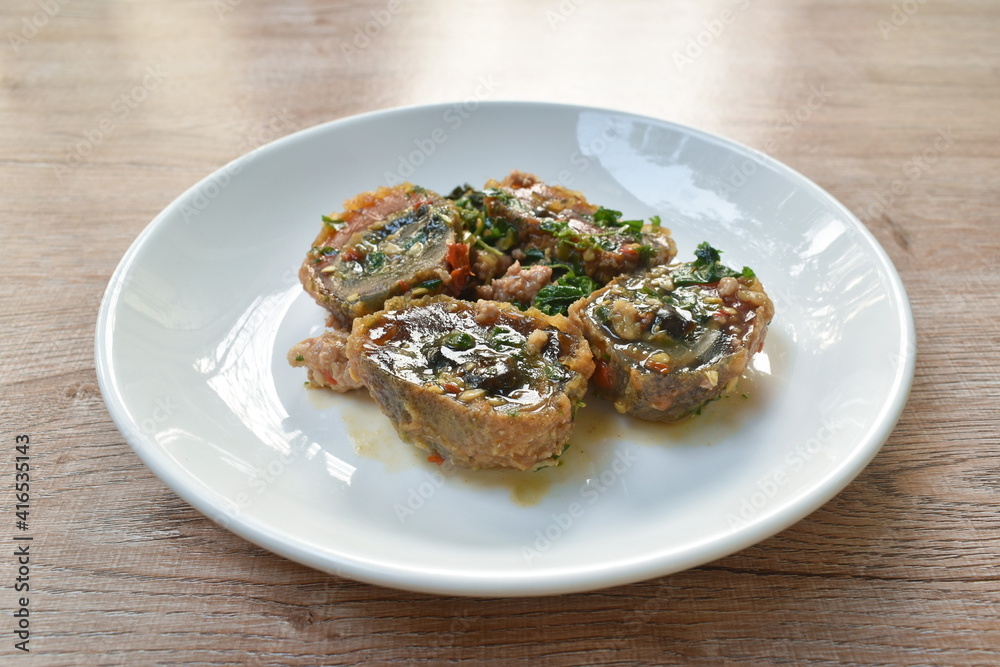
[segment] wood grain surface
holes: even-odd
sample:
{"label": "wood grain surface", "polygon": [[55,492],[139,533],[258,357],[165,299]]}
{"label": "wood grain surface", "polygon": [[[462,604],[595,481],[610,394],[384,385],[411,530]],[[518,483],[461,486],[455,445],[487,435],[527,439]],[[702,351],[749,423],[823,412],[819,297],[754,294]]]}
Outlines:
{"label": "wood grain surface", "polygon": [[[3,540],[13,536],[13,436],[32,434],[33,478],[30,654],[15,650],[15,558],[0,555],[0,663],[18,665],[477,663],[583,664],[1000,665],[1000,327],[997,323],[1000,236],[1000,4],[981,0],[720,0],[716,1],[588,0],[263,2],[254,0],[7,0],[0,5],[0,228],[2,232],[0,423]],[[916,376],[907,409],[879,456],[848,488],[808,518],[761,544],[703,567],[655,580],[591,593],[532,599],[464,599],[400,592],[328,576],[270,554],[212,523],[173,494],[136,457],[110,419],[96,383],[92,341],[102,291],[123,253],[153,216],[196,181],[266,140],[336,118],[393,106],[468,99],[484,79],[495,83],[493,97],[611,106],[699,127],[768,151],[830,191],[862,219],[887,251],[907,286],[919,331]],[[943,136],[933,159],[913,166]],[[367,24],[372,38],[354,40]]]}

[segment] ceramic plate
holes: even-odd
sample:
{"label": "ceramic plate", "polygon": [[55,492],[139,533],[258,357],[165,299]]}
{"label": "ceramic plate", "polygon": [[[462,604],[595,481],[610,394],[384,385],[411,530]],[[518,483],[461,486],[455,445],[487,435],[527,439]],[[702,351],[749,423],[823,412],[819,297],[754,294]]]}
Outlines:
{"label": "ceramic plate", "polygon": [[[860,472],[888,437],[905,403],[914,370],[914,329],[905,291],[887,255],[853,215],[814,183],[757,151],[690,128],[615,111],[549,104],[500,102],[403,108],[343,119],[292,134],[244,156],[192,187],[154,219],[129,249],[109,283],[97,324],[96,363],[102,392],[114,422],[146,465],[185,500],[228,529],[278,554],[336,575],[393,587],[446,594],[513,596],[583,591],[660,576],[723,557],[779,532],[824,504]],[[516,167],[583,192],[591,201],[625,212],[627,219],[659,215],[672,230],[684,260],[703,239],[723,250],[726,263],[754,268],[777,306],[766,344],[736,392],[680,426],[650,424],[619,415],[599,399],[589,396],[561,467],[535,473],[462,472],[439,468],[399,438],[365,391],[342,395],[304,388],[305,373],[284,361],[290,345],[322,330],[323,313],[301,289],[295,273],[321,224],[320,218],[354,194],[405,179],[444,193],[462,182],[479,185]]]}

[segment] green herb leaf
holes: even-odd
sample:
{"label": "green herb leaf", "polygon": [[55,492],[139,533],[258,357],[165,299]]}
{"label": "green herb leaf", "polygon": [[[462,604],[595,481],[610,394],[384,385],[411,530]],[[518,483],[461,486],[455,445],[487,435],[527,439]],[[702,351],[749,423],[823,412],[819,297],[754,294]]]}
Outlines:
{"label": "green herb leaf", "polygon": [[631,233],[636,234],[640,234],[643,226],[643,220],[626,220],[619,223],[622,226],[627,228]]}
{"label": "green herb leaf", "polygon": [[374,273],[379,271],[386,263],[386,257],[385,253],[378,251],[369,253],[365,258],[364,265],[365,273]]}
{"label": "green herb leaf", "polygon": [[496,349],[503,347],[522,347],[525,341],[524,336],[510,328],[505,326],[494,326],[489,333],[489,339],[492,347]]}
{"label": "green herb leaf", "polygon": [[724,277],[737,277],[744,275],[731,269],[720,262],[721,253],[706,242],[702,242],[695,251],[696,261],[680,265],[671,275],[675,286],[706,284],[716,283]]}
{"label": "green herb leaf", "polygon": [[434,290],[442,284],[442,280],[438,278],[434,278],[421,282],[414,286],[414,289],[419,288],[423,288],[429,290]]}
{"label": "green herb leaf", "polygon": [[461,332],[455,331],[441,338],[441,344],[455,350],[462,351],[470,349],[474,347],[476,343],[472,335],[466,332]]}
{"label": "green herb leaf", "polygon": [[347,223],[343,220],[335,219],[323,214],[322,219],[325,224],[330,227],[337,231],[339,231],[345,227]]}
{"label": "green herb leaf", "polygon": [[472,189],[472,186],[467,183],[460,186],[456,186],[445,198],[455,201],[463,197],[465,193]]}
{"label": "green herb leaf", "polygon": [[636,236],[640,234],[643,226],[643,220],[621,220],[622,212],[601,207],[592,215],[592,220],[596,225],[610,229],[619,228],[617,231]]}
{"label": "green herb leaf", "polygon": [[593,215],[593,222],[598,225],[606,227],[613,226],[620,226],[619,220],[622,216],[622,212],[602,207],[599,207],[597,211]]}
{"label": "green herb leaf", "polygon": [[721,252],[714,248],[707,242],[702,242],[697,248],[694,253],[697,259],[696,263],[700,262],[704,265],[707,265],[719,262],[721,258]]}
{"label": "green herb leaf", "polygon": [[460,213],[463,228],[475,234],[478,232],[484,216],[483,192],[474,189],[468,183],[455,188],[446,198],[453,200]]}
{"label": "green herb leaf", "polygon": [[638,249],[641,263],[647,263],[656,256],[656,249],[650,245],[643,244]]}
{"label": "green herb leaf", "polygon": [[526,266],[541,261],[543,261],[547,259],[544,251],[538,248],[528,248],[524,251],[525,259],[521,261],[521,265]]}
{"label": "green herb leaf", "polygon": [[568,274],[554,283],[544,287],[539,291],[534,300],[533,305],[543,312],[549,315],[566,314],[570,305],[576,301],[589,295],[599,287],[595,281],[586,276],[577,276],[573,274]]}
{"label": "green herb leaf", "polygon": [[501,204],[507,206],[516,205],[518,201],[515,195],[500,188],[492,188],[484,191],[484,195],[487,197],[491,197]]}

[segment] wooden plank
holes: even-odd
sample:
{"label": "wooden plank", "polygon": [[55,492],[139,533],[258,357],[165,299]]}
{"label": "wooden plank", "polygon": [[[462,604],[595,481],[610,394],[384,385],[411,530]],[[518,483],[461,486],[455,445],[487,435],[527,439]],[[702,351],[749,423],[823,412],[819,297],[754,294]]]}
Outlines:
{"label": "wooden plank", "polygon": [[[559,665],[599,664],[980,665],[1000,663],[1000,464],[998,279],[1000,254],[1000,86],[1000,5],[972,0],[896,3],[814,1],[620,2],[403,3],[363,49],[352,40],[388,2],[360,0],[326,6],[300,0],[72,1],[11,0],[0,7],[0,127],[3,280],[0,284],[0,433],[7,448],[17,433],[32,434],[35,494],[30,655],[14,651],[12,615],[0,627],[0,656],[17,664],[289,664],[525,662]],[[263,551],[215,525],[174,495],[134,455],[108,417],[96,383],[92,338],[102,291],[122,254],[151,218],[187,187],[268,136],[383,107],[471,98],[483,79],[495,81],[496,98],[556,100],[627,109],[698,126],[764,149],[828,189],[861,217],[889,253],[905,281],[917,320],[919,357],[910,403],[884,450],[851,486],[807,519],[763,543],[719,561],[665,578],[593,593],[533,599],[466,599],[399,592],[324,575]],[[699,48],[684,51],[725,9],[734,19]],[[13,559],[4,557],[3,610],[14,610]],[[950,139],[915,175],[905,166],[931,149],[942,132]],[[13,503],[5,469],[3,497]]]}

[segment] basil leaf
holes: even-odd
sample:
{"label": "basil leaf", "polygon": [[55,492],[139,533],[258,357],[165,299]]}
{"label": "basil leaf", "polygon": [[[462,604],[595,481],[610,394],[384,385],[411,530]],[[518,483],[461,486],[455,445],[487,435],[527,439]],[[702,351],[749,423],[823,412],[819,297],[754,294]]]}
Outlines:
{"label": "basil leaf", "polygon": [[719,262],[721,258],[721,252],[714,248],[707,242],[702,242],[697,248],[694,253],[697,259],[695,263],[700,263],[704,265],[708,265]]}
{"label": "basil leaf", "polygon": [[730,268],[720,262],[721,252],[706,242],[702,242],[695,251],[696,261],[680,265],[671,275],[674,284],[678,286],[715,283],[725,277],[739,277],[745,275]]}
{"label": "basil leaf", "polygon": [[441,344],[455,350],[461,351],[470,349],[475,346],[475,339],[469,333],[456,331],[444,336],[441,340]]}
{"label": "basil leaf", "polygon": [[601,207],[592,215],[592,220],[596,225],[607,228],[622,228],[621,231],[626,231],[632,234],[637,234],[641,232],[643,225],[643,220],[621,220],[622,212]]}
{"label": "basil leaf", "polygon": [[369,274],[377,272],[385,266],[386,262],[386,254],[380,251],[372,252],[367,255],[364,262],[364,271]]}
{"label": "basil leaf", "polygon": [[415,285],[414,284],[414,289],[419,288],[423,288],[429,290],[429,291],[438,288],[442,283],[442,279],[437,278],[433,278],[424,281]]}
{"label": "basil leaf", "polygon": [[525,257],[521,262],[522,266],[530,265],[540,261],[545,261],[547,258],[545,252],[538,248],[528,248],[523,251],[525,256]]}
{"label": "basil leaf", "polygon": [[547,315],[566,314],[570,305],[580,299],[588,296],[599,287],[597,283],[587,276],[577,276],[573,274],[568,274],[554,283],[544,287],[538,292],[532,304]]}
{"label": "basil leaf", "polygon": [[622,214],[620,211],[613,210],[602,207],[599,207],[592,217],[594,223],[600,226],[608,227],[609,226],[618,226],[622,223],[618,222]]}

